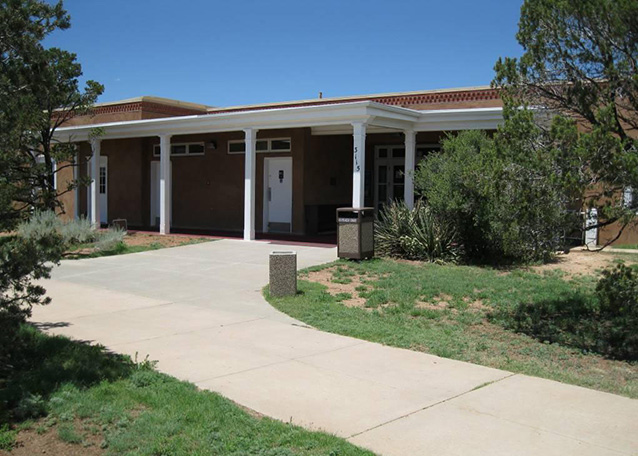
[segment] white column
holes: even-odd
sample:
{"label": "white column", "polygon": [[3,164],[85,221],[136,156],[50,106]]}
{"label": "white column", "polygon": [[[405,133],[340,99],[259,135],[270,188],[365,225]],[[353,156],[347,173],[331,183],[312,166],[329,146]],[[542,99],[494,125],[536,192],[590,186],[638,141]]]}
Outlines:
{"label": "white column", "polygon": [[416,146],[416,133],[411,130],[407,130],[404,132],[405,138],[405,165],[404,174],[405,174],[404,181],[404,200],[406,205],[409,209],[413,209],[414,205],[414,174],[415,168]]}
{"label": "white column", "polygon": [[256,139],[257,129],[245,129],[245,177],[244,200],[244,240],[255,240],[255,184],[256,152]]}
{"label": "white column", "polygon": [[596,247],[598,243],[598,228],[595,227],[598,223],[598,216],[596,208],[591,208],[586,212],[587,218],[586,217],[585,245],[588,247]]}
{"label": "white column", "polygon": [[170,234],[171,210],[172,199],[171,192],[171,159],[170,155],[171,149],[171,135],[161,135],[160,138],[160,220],[160,234]]}
{"label": "white column", "polygon": [[90,208],[91,208],[89,216],[92,226],[96,229],[100,228],[99,188],[99,178],[100,158],[101,140],[93,137],[90,142],[91,143],[92,155],[90,163],[90,175],[91,179],[90,188]]}
{"label": "white column", "polygon": [[365,203],[364,197],[365,195],[365,157],[366,123],[353,123],[353,194],[352,207],[364,207]]}
{"label": "white column", "polygon": [[80,214],[80,209],[79,205],[80,195],[80,189],[77,184],[80,174],[80,168],[79,170],[80,162],[80,149],[78,145],[75,145],[76,151],[74,159],[75,162],[73,168],[73,178],[75,187],[74,192],[74,218],[79,220]]}

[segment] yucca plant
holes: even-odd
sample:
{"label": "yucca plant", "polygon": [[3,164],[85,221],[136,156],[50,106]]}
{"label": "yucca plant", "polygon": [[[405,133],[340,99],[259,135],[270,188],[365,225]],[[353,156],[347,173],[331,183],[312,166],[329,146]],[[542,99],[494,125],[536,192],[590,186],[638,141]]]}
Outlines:
{"label": "yucca plant", "polygon": [[375,245],[378,255],[415,260],[428,261],[442,260],[447,261],[455,261],[460,256],[460,248],[456,242],[457,234],[454,228],[450,223],[437,219],[423,202],[417,201],[412,211],[402,202],[396,201],[387,205],[380,211],[375,227]]}

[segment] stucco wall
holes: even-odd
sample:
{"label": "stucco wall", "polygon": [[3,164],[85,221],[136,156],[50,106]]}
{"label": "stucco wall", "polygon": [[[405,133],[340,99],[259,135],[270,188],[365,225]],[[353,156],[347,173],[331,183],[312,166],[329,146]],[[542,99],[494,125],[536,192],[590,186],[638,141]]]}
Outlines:
{"label": "stucco wall", "polygon": [[[138,137],[133,139],[107,140],[101,141],[101,155],[108,157],[108,172],[107,176],[108,196],[107,200],[108,206],[108,218],[109,222],[117,218],[127,219],[128,224],[134,226],[140,226],[144,224],[142,217],[143,206],[142,191],[142,149],[143,139]],[[87,158],[91,156],[90,146],[86,143],[82,143],[80,147],[81,163],[79,169],[81,176],[87,176]],[[87,187],[80,187],[80,214],[87,216]]]}
{"label": "stucco wall", "polygon": [[[634,244],[638,244],[638,224],[632,224],[627,226],[618,239],[611,245]],[[599,230],[598,239],[598,243],[602,245],[606,244],[609,240],[613,239],[618,233],[620,226],[618,223],[614,223]]]}
{"label": "stucco wall", "polygon": [[[173,181],[173,212],[172,225],[177,228],[203,229],[241,232],[243,227],[244,181],[244,154],[228,154],[228,140],[243,140],[244,132],[226,132],[213,134],[174,136],[171,143],[196,142],[203,142],[207,145],[203,156],[172,156]],[[261,231],[263,224],[263,211],[264,159],[268,157],[293,156],[293,233],[303,233],[304,155],[309,129],[288,129],[259,131],[256,139],[291,137],[291,153],[258,153],[256,163],[256,177],[255,226],[257,231]],[[144,191],[144,200],[150,203],[150,161],[160,159],[152,156],[153,145],[159,144],[159,140],[150,137],[144,145],[144,186],[149,189]],[[150,206],[146,211],[144,223],[147,224],[150,217]],[[217,149],[213,150],[208,147],[214,140]]]}
{"label": "stucco wall", "polygon": [[64,162],[62,163],[58,163],[58,168],[59,170],[56,174],[56,183],[58,192],[63,194],[58,198],[62,206],[60,209],[60,216],[64,221],[73,220],[75,213],[75,190],[68,191],[68,188],[74,179],[73,167],[70,163]]}

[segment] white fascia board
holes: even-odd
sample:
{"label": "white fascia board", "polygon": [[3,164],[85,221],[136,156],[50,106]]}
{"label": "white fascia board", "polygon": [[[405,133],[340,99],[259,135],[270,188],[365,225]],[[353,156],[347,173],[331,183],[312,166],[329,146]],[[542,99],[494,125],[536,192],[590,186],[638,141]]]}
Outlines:
{"label": "white fascia board", "polygon": [[55,136],[58,141],[85,141],[94,129],[99,128],[104,131],[103,139],[112,139],[154,136],[162,134],[178,135],[228,131],[238,131],[246,128],[267,129],[305,127],[340,124],[349,124],[353,122],[367,122],[371,117],[368,110],[372,102],[365,101],[361,102],[305,107],[281,108],[277,109],[175,117],[155,119],[128,121],[60,128],[56,130]]}
{"label": "white fascia board", "polygon": [[371,115],[387,117],[407,121],[414,121],[418,120],[421,114],[421,111],[396,106],[388,105],[381,103],[370,101],[368,111]]}
{"label": "white fascia board", "polygon": [[455,109],[447,110],[442,110],[420,111],[420,115],[418,120],[415,124],[415,131],[450,131],[480,129],[496,129],[503,121],[502,108],[498,107],[492,108]]}
{"label": "white fascia board", "polygon": [[210,114],[128,121],[60,128],[55,131],[55,139],[59,141],[87,141],[93,129],[100,128],[104,131],[103,139],[114,139],[158,136],[163,134],[180,135],[237,131],[247,128],[270,129],[348,125],[359,122],[390,129],[424,131],[478,129],[494,129],[502,120],[502,108],[483,108],[473,109],[420,111],[368,101],[349,103],[296,107],[214,114]]}
{"label": "white fascia board", "polygon": [[[314,136],[339,135],[353,135],[353,128],[349,125],[331,125],[329,126],[321,126],[311,127],[311,134]],[[366,130],[366,134],[389,133],[396,133],[397,131],[401,131],[404,129],[377,126],[373,123],[368,123]]]}
{"label": "white fascia board", "polygon": [[348,125],[354,122],[368,123],[374,118],[383,118],[398,122],[414,122],[420,114],[416,111],[382,104],[370,101],[262,110],[187,116],[128,121],[60,128],[56,131],[55,138],[59,141],[86,141],[93,129],[100,128],[104,131],[103,139],[112,139],[156,136],[162,134],[180,135],[242,130],[246,128],[270,129],[321,126],[330,125]]}

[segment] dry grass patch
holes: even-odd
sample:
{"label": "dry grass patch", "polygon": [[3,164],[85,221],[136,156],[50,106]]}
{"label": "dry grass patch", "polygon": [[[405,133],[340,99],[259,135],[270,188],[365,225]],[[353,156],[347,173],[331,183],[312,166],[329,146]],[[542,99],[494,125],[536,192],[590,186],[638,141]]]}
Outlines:
{"label": "dry grass patch", "polygon": [[343,272],[344,268],[335,266],[328,268],[309,272],[307,276],[307,280],[323,285],[327,288],[327,292],[333,296],[339,298],[343,305],[350,307],[354,307],[365,308],[366,298],[361,296],[363,288],[368,288],[362,281],[367,277],[356,274],[340,279],[339,277]]}
{"label": "dry grass patch", "polygon": [[434,296],[431,301],[427,301],[417,300],[415,303],[415,308],[419,309],[440,310],[450,309],[454,313],[458,311],[450,304],[454,298],[450,295],[445,293],[441,293],[441,294]]}
{"label": "dry grass patch", "polygon": [[[558,255],[553,262],[541,265],[531,267],[530,269],[535,272],[556,271],[562,271],[565,275],[566,280],[576,276],[593,275],[613,264],[618,260],[617,256],[609,252],[596,252],[581,250],[574,250],[569,253]],[[635,264],[638,260],[638,255],[636,260],[624,259],[627,265]]]}
{"label": "dry grass patch", "polygon": [[124,238],[124,243],[128,246],[149,246],[153,244],[159,245],[163,248],[173,247],[196,242],[201,242],[209,240],[200,236],[188,235],[161,235],[153,233],[129,232]]}
{"label": "dry grass patch", "polygon": [[18,432],[14,448],[10,451],[0,451],[0,456],[30,456],[38,454],[43,454],[51,456],[103,456],[107,451],[101,446],[104,439],[102,428],[87,421],[76,419],[70,422],[52,425],[49,417],[37,421],[27,428]]}
{"label": "dry grass patch", "polygon": [[75,245],[70,251],[65,254],[65,258],[72,259],[92,258],[102,256],[107,256],[148,251],[181,246],[198,243],[213,241],[213,239],[192,235],[161,235],[153,233],[146,233],[133,231],[127,233],[123,238],[121,243],[118,243],[112,250],[99,250],[96,244]]}

